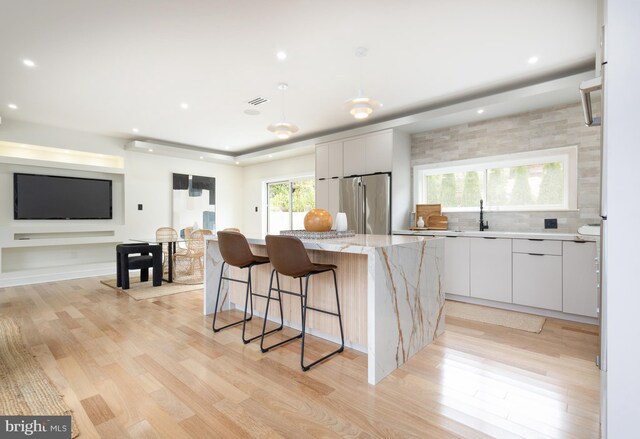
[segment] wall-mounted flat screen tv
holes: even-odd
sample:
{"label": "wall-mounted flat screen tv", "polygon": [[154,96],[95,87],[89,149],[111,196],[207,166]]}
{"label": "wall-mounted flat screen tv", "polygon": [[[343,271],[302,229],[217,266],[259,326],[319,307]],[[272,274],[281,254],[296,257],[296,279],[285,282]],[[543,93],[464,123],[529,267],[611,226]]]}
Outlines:
{"label": "wall-mounted flat screen tv", "polygon": [[19,173],[14,173],[14,219],[18,220],[59,219],[112,219],[112,181],[108,180]]}

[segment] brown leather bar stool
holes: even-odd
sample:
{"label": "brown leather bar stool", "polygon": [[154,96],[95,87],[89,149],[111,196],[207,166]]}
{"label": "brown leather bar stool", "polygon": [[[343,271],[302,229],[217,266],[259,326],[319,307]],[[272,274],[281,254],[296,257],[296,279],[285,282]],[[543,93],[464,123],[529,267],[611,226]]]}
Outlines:
{"label": "brown leather bar stool", "polygon": [[[266,330],[266,319],[263,325],[261,341],[261,349],[263,353],[271,349],[297,339],[301,337],[301,358],[300,362],[302,370],[306,371],[320,362],[344,350],[344,337],[338,293],[336,266],[331,264],[318,264],[312,263],[300,239],[292,236],[266,235],[266,242],[267,250],[273,268],[270,281],[270,285],[265,314],[268,315],[271,291],[278,291],[278,298],[273,299],[279,301],[282,314],[282,293],[300,297],[301,302],[302,332],[297,335],[268,347],[264,347],[264,336],[268,334]],[[304,362],[305,335],[307,310],[320,312],[338,317],[341,339],[341,344],[340,348],[307,365]],[[311,276],[329,271],[333,272],[333,277],[336,299],[337,313],[312,307],[307,305],[309,280]],[[280,289],[279,274],[299,279],[300,287],[300,293]],[[274,274],[276,279],[277,288],[273,287]],[[306,281],[303,289],[303,277]]]}
{"label": "brown leather bar stool", "polygon": [[[212,328],[214,332],[243,323],[242,338],[245,344],[262,336],[262,334],[246,339],[245,334],[246,322],[251,320],[253,316],[253,296],[257,296],[267,298],[267,296],[262,294],[254,293],[252,289],[251,276],[252,268],[257,265],[265,264],[270,262],[268,257],[254,255],[251,250],[245,236],[238,232],[232,231],[221,231],[217,233],[219,249],[223,259],[223,263],[221,269],[214,313]],[[242,283],[247,285],[244,308],[244,315],[243,319],[219,328],[215,326],[218,310],[222,280]],[[224,276],[224,272],[225,264],[243,269],[248,267],[248,276],[246,281]],[[283,329],[282,307],[280,307],[281,315],[281,323],[279,327],[272,330],[266,334]],[[248,304],[251,310],[251,315],[247,319],[247,312]]]}

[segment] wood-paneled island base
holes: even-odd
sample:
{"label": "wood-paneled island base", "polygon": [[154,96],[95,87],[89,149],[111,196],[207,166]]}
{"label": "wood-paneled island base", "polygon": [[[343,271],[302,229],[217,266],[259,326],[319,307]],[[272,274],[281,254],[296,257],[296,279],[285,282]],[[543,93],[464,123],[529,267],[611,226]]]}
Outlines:
{"label": "wood-paneled island base", "polygon": [[[438,238],[413,236],[358,235],[349,238],[318,240],[303,240],[312,261],[338,265],[337,273],[346,345],[365,351],[368,355],[368,382],[374,385],[435,339],[444,330],[444,293],[441,288],[441,275],[444,258],[444,239]],[[215,235],[207,237],[204,294],[204,314],[213,314],[222,261]],[[331,274],[312,276],[308,298],[309,306],[334,309],[335,303]],[[308,333],[333,341],[339,338],[337,318],[309,311],[307,319]],[[243,307],[245,286],[233,282],[230,290],[227,282],[223,282],[222,296],[226,299],[219,307],[226,310],[231,306]],[[300,304],[297,298],[289,297],[283,301],[285,324],[300,328]],[[253,269],[253,292],[266,294],[269,285],[270,263]],[[267,255],[264,238],[247,238],[254,254]],[[299,281],[281,276],[281,289],[299,291]],[[265,299],[256,298],[253,305],[257,315],[264,315]],[[233,268],[227,273],[234,278],[246,279],[247,271]],[[276,306],[270,309],[269,319],[279,319],[279,312]]]}

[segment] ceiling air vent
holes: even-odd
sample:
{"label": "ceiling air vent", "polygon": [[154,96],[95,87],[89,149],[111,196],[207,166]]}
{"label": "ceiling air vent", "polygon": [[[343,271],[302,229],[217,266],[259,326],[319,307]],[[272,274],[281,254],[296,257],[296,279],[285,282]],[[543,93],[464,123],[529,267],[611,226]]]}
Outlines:
{"label": "ceiling air vent", "polygon": [[252,99],[247,101],[248,104],[255,106],[257,106],[264,103],[269,102],[269,99],[268,99],[261,97],[256,97]]}

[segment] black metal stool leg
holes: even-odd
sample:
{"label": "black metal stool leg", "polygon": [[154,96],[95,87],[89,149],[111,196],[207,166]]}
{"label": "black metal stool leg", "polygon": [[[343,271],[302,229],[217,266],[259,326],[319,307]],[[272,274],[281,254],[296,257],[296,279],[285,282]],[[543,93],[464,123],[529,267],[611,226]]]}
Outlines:
{"label": "black metal stool leg", "polygon": [[[237,325],[241,323],[245,322],[245,319],[238,320],[238,321],[230,323],[224,326],[217,328],[215,326],[218,311],[219,311],[218,307],[222,282],[224,278],[224,268],[226,263],[224,261],[221,268],[219,283],[214,312],[214,316],[213,320],[212,327],[213,332],[217,332],[226,328]],[[248,279],[250,285],[251,275],[251,267],[250,265]],[[247,302],[245,299],[245,317],[246,319],[246,312]],[[244,282],[242,281],[236,280],[236,282]],[[249,293],[249,288],[246,292]]]}
{"label": "black metal stool leg", "polygon": [[[272,333],[283,329],[283,320],[282,305],[280,304],[281,321],[282,322],[279,327],[277,327],[269,331],[265,332],[267,317],[268,314],[265,314],[263,325],[263,331],[259,334],[248,339],[246,339],[245,334],[246,323],[243,323],[243,329],[242,338],[244,343],[247,344],[252,341],[256,339],[260,338],[264,335],[267,335]],[[253,316],[253,309],[252,296],[255,295],[252,291],[251,283],[249,283],[248,292],[248,299],[251,304],[251,315],[248,319],[246,318],[247,304],[247,298],[245,301],[245,322],[251,320]],[[250,282],[251,277],[249,277],[249,282]]]}
{"label": "black metal stool leg", "polygon": [[302,336],[301,359],[301,367],[303,371],[307,372],[310,368],[336,354],[343,352],[344,348],[344,338],[339,301],[336,275],[335,270],[332,269],[334,280],[334,286],[336,295],[337,313],[333,313],[338,317],[341,336],[341,346],[336,350],[320,358],[305,366],[304,361],[304,349],[306,318],[308,294],[308,282],[311,275],[307,275],[306,279],[304,295],[304,309],[302,326],[303,330]]}
{"label": "black metal stool leg", "polygon": [[[273,348],[277,347],[302,337],[302,333],[272,345],[265,348],[264,345],[264,336],[270,333],[283,328],[283,323],[284,321],[282,309],[282,300],[281,291],[278,274],[275,269],[272,272],[269,286],[269,290],[267,298],[267,303],[265,313],[265,317],[263,323],[263,330],[261,336],[261,342],[260,346],[263,353],[267,352]],[[271,291],[274,290],[273,285],[273,279],[275,273],[277,284],[277,289],[279,296],[280,307],[281,315],[281,326],[271,331],[265,333],[268,313],[271,296]]]}

